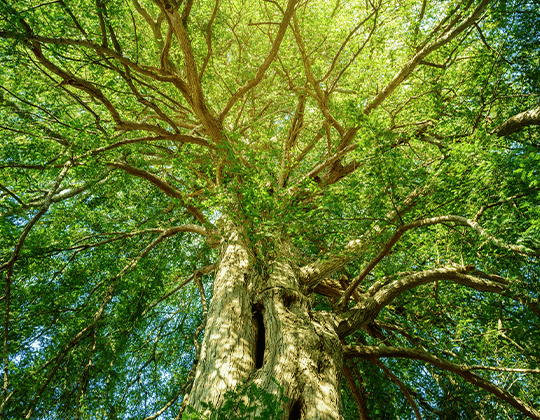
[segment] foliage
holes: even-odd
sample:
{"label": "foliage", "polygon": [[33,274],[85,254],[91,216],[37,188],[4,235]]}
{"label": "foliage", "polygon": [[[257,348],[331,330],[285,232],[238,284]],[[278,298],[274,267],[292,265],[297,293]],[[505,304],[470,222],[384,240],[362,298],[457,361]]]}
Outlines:
{"label": "foliage", "polygon": [[[396,353],[391,356],[355,356],[347,360],[354,381],[343,381],[342,394],[345,418],[524,418],[527,407],[540,408],[540,306],[540,128],[533,124],[505,137],[496,131],[510,117],[540,105],[540,14],[534,2],[523,0],[472,1],[352,0],[269,1],[223,0],[174,1],[0,0],[0,255],[2,326],[2,363],[1,418],[174,419],[181,410],[199,359],[226,223],[240,225],[258,276],[267,277],[283,243],[289,243],[295,268],[320,267],[323,274],[304,290],[312,311],[344,318],[366,303],[370,294],[431,270],[448,270],[449,275],[405,288],[374,311],[374,318],[343,333],[343,347],[420,349],[452,364],[453,369]],[[281,409],[268,391],[248,383],[226,394],[227,402],[209,418],[280,417]],[[496,388],[486,389],[473,383],[466,371],[482,377]],[[358,288],[339,306],[347,286],[362,275]],[[497,389],[510,393],[512,402],[500,398]],[[434,42],[437,47],[420,56]]]}
{"label": "foliage", "polygon": [[283,396],[283,387],[280,387],[280,395],[279,397],[252,383],[249,385],[240,385],[234,390],[229,390],[225,393],[223,406],[217,409],[208,403],[203,403],[203,407],[211,413],[206,416],[187,406],[187,415],[183,415],[188,419],[199,420],[226,420],[234,418],[240,420],[254,419],[255,420],[277,420],[282,418],[284,412],[280,404],[282,402],[287,402],[287,398]]}

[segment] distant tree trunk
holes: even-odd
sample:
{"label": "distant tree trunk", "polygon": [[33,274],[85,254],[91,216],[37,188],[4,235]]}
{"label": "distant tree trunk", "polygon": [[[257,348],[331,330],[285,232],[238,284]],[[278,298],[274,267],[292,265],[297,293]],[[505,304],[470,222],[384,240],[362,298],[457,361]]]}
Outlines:
{"label": "distant tree trunk", "polygon": [[342,419],[340,389],[343,358],[342,348],[336,330],[337,326],[333,316],[311,311],[309,298],[302,292],[292,258],[286,246],[277,246],[277,256],[258,270],[253,267],[253,261],[238,232],[233,232],[223,246],[219,267],[216,273],[213,296],[210,306],[201,355],[192,389],[186,403],[199,411],[203,411],[199,402],[209,402],[216,408],[221,406],[224,400],[223,395],[227,389],[234,389],[238,384],[253,383],[278,396],[280,384],[289,402],[282,404],[285,411],[284,419]]}

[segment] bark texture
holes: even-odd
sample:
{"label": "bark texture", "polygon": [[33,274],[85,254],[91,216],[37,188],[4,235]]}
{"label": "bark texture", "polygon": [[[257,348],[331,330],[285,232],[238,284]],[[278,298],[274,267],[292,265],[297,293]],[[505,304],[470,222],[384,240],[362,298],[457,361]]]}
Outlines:
{"label": "bark texture", "polygon": [[525,111],[513,116],[505,121],[505,122],[495,129],[494,132],[498,137],[507,136],[514,133],[519,131],[524,128],[528,126],[535,125],[540,125],[540,107]]}
{"label": "bark texture", "polygon": [[283,403],[284,419],[342,420],[340,390],[343,356],[341,344],[336,332],[337,323],[333,315],[311,311],[311,301],[302,290],[299,280],[299,271],[294,265],[286,247],[279,245],[280,252],[266,264],[262,274],[254,270],[248,250],[241,240],[239,233],[232,233],[223,248],[220,264],[215,278],[213,299],[209,309],[207,327],[193,388],[187,400],[188,405],[200,411],[202,401],[211,403],[215,407],[220,407],[224,401],[223,396],[228,389],[233,389],[240,383],[253,383],[279,397],[281,386],[288,401]]}
{"label": "bark texture", "polygon": [[255,367],[255,349],[253,344],[256,340],[255,331],[253,327],[250,301],[245,283],[249,269],[248,253],[241,241],[237,232],[232,232],[227,241],[223,246],[219,266],[215,276],[213,296],[209,307],[207,323],[199,361],[192,389],[187,400],[187,405],[202,412],[201,401],[210,403],[215,407],[219,407],[223,401],[223,395],[228,389],[235,388],[240,381],[245,381],[250,373]]}
{"label": "bark texture", "polygon": [[264,310],[266,341],[266,348],[263,367],[254,374],[254,382],[267,389],[277,386],[270,381],[274,377],[284,388],[289,401],[285,411],[290,414],[285,418],[310,419],[341,419],[341,402],[339,392],[343,359],[340,341],[336,333],[336,324],[330,315],[315,313],[310,311],[310,300],[296,290],[279,286],[268,289],[261,294]]}

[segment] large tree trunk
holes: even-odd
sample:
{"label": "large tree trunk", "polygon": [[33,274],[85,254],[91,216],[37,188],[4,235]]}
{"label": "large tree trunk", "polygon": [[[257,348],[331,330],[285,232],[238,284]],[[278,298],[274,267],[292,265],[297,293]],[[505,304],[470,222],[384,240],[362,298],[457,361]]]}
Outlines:
{"label": "large tree trunk", "polygon": [[310,300],[302,291],[294,264],[286,246],[276,246],[278,257],[255,270],[252,258],[238,233],[233,232],[223,247],[219,265],[214,282],[214,290],[200,358],[192,390],[187,399],[187,404],[199,411],[204,411],[199,403],[207,402],[217,409],[224,403],[224,393],[240,384],[253,383],[278,397],[280,385],[289,401],[281,403],[285,412],[284,419],[342,419],[341,401],[339,393],[343,359],[342,347],[336,332],[337,325],[332,316],[311,311]]}

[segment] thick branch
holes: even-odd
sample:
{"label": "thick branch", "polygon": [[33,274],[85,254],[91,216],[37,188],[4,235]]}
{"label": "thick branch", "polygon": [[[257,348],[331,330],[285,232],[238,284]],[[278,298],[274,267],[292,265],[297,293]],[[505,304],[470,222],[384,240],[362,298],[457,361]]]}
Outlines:
{"label": "thick branch", "polygon": [[[314,287],[327,276],[331,275],[334,271],[357,258],[359,253],[367,247],[367,242],[362,239],[367,238],[374,234],[379,235],[383,233],[386,229],[379,226],[375,225],[358,239],[354,239],[349,242],[341,254],[328,259],[309,264],[301,268],[301,277],[308,287]],[[416,189],[407,196],[400,208],[387,214],[383,220],[387,220],[391,223],[394,219],[400,218],[402,214],[411,209],[418,198],[426,193],[430,189],[429,184]]]}
{"label": "thick branch", "polygon": [[464,225],[470,226],[483,236],[486,236],[498,246],[517,252],[528,255],[527,252],[530,251],[518,246],[505,244],[488,234],[476,221],[467,219],[460,216],[454,216],[450,215],[431,218],[422,219],[400,226],[389,240],[382,248],[376,257],[367,264],[353,281],[339,302],[338,306],[344,307],[349,299],[352,293],[361,282],[391,250],[405,232],[414,228],[438,224],[446,222],[457,222]]}
{"label": "thick branch", "polygon": [[506,136],[515,133],[528,126],[535,125],[540,125],[540,107],[522,112],[509,118],[492,132],[499,137]]}
{"label": "thick branch", "polygon": [[130,174],[144,179],[152,183],[168,196],[182,200],[183,200],[183,196],[178,190],[168,183],[157,176],[151,173],[141,169],[137,168],[126,163],[115,161],[107,164],[107,166],[121,169]]}
{"label": "thick branch", "polygon": [[154,21],[148,12],[143,8],[137,0],[132,0],[133,3],[137,11],[145,20],[152,30],[154,37],[158,43],[163,41],[159,24],[158,26],[158,21]]}
{"label": "thick branch", "polygon": [[326,168],[336,162],[340,160],[348,153],[358,148],[358,144],[352,144],[339,151],[325,161],[321,163],[314,168],[308,173],[304,177],[303,179],[314,178],[319,174]]}
{"label": "thick branch", "polygon": [[187,25],[187,18],[191,9],[192,0],[187,0],[181,17],[177,11],[166,11],[167,18],[180,45],[182,50],[185,62],[185,71],[188,83],[187,90],[188,88],[187,98],[196,114],[200,119],[209,134],[216,143],[220,143],[224,139],[221,121],[217,119],[210,110],[206,102],[204,92],[200,80],[196,62]]}
{"label": "thick branch", "polygon": [[366,410],[366,402],[362,391],[358,387],[355,381],[350,368],[345,364],[344,365],[343,370],[344,376],[356,402],[359,413],[359,420],[370,420]]}
{"label": "thick branch", "polygon": [[[383,247],[378,254],[365,268],[353,282],[348,293],[358,286],[360,282],[378,263],[391,249],[399,239],[407,230],[420,227],[451,222],[457,223],[471,228],[477,232],[480,236],[485,238],[496,246],[500,248],[526,256],[540,257],[540,250],[531,249],[520,245],[508,244],[490,234],[476,221],[461,216],[453,215],[446,215],[432,218],[421,219],[401,226],[398,229],[390,239]],[[365,234],[361,238],[352,240],[347,244],[344,250],[341,254],[320,262],[311,264],[301,268],[302,277],[307,283],[309,287],[315,287],[322,279],[346,264],[358,258],[367,248],[371,240],[363,240],[371,235]],[[377,226],[373,229],[380,234],[383,230]]]}
{"label": "thick branch", "polygon": [[366,293],[363,299],[353,308],[343,314],[344,319],[339,325],[338,330],[338,334],[343,337],[348,335],[374,320],[382,309],[389,304],[399,295],[413,288],[439,280],[448,280],[482,292],[491,292],[501,294],[506,290],[505,285],[483,279],[467,274],[474,270],[474,266],[458,267],[448,267],[433,269],[411,274],[404,274],[384,286],[380,282],[376,282]]}
{"label": "thick branch", "polygon": [[36,41],[30,41],[28,45],[39,62],[46,68],[63,79],[60,85],[68,85],[85,92],[95,99],[102,103],[107,109],[114,120],[118,123],[120,123],[121,119],[120,115],[115,107],[108,98],[106,98],[102,91],[93,84],[61,68],[45,57],[42,51],[41,44]]}
{"label": "thick branch", "polygon": [[140,74],[148,76],[156,80],[173,83],[180,91],[184,96],[189,98],[188,94],[189,90],[186,82],[176,75],[168,71],[164,71],[157,68],[146,66],[141,66],[114,50],[86,40],[75,39],[62,37],[57,38],[41,36],[29,33],[19,33],[0,30],[0,37],[9,39],[24,40],[32,43],[37,42],[46,44],[63,45],[78,46],[91,49],[100,55],[111,57],[134,70]]}
{"label": "thick branch", "polygon": [[293,14],[293,31],[297,45],[301,54],[305,72],[307,80],[314,90],[316,98],[318,103],[319,109],[326,119],[338,131],[341,136],[345,135],[345,130],[337,120],[331,114],[328,107],[328,97],[321,89],[319,81],[315,80],[311,67],[311,62],[303,40],[297,18],[295,14]]}
{"label": "thick branch", "polygon": [[[146,123],[129,121],[123,121],[115,127],[115,130],[120,131],[133,131],[142,130],[156,133],[160,137],[149,138],[151,137],[146,138],[125,140],[123,144],[149,140],[150,141],[164,139],[185,143],[197,144],[212,149],[216,148],[204,138],[198,136],[181,134],[177,133],[172,133],[156,125]],[[96,149],[96,151],[108,150],[109,148],[113,148],[112,144],[111,146],[105,146],[104,148]]]}
{"label": "thick branch", "polygon": [[423,350],[406,348],[386,347],[355,346],[350,345],[344,347],[344,352],[345,358],[349,358],[358,357],[368,359],[386,357],[392,357],[414,359],[423,361],[444,370],[457,374],[469,382],[487,391],[508,403],[521,412],[533,419],[540,419],[540,412],[527,404],[504,389],[483,378],[480,376],[470,372],[470,367],[450,362],[433,355]]}

